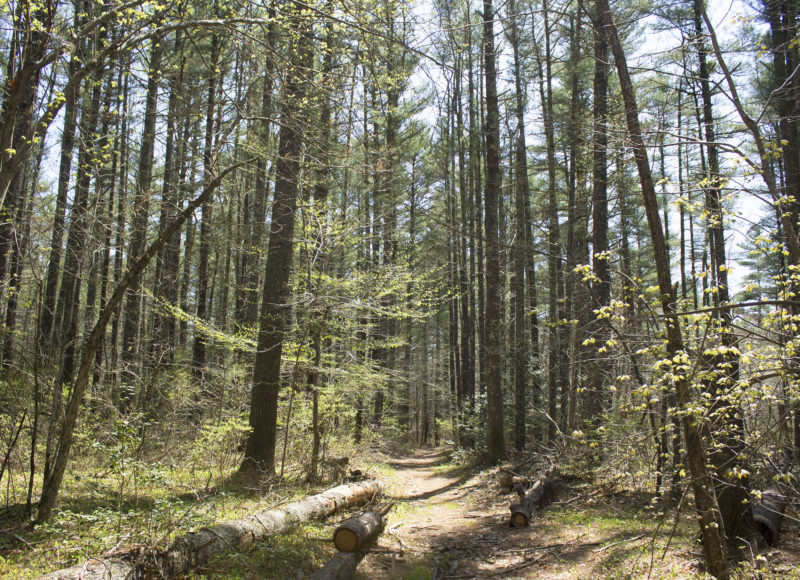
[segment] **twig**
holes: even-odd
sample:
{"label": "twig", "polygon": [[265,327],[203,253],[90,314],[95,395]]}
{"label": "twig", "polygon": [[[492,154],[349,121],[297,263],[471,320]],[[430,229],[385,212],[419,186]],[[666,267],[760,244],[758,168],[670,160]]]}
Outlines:
{"label": "twig", "polygon": [[11,536],[22,543],[24,543],[28,548],[32,548],[33,546],[29,541],[15,533],[11,533]]}
{"label": "twig", "polygon": [[613,546],[623,543],[628,542],[632,542],[642,538],[648,534],[641,534],[631,538],[626,538],[606,545],[598,549],[592,551],[595,553],[600,553],[604,551]]}
{"label": "twig", "polygon": [[104,557],[112,556],[120,546],[124,542],[130,538],[133,532],[130,532],[124,536],[117,542],[115,546],[108,550],[104,555]]}
{"label": "twig", "polygon": [[544,558],[546,554],[542,554],[540,555],[508,568],[503,569],[489,574],[483,577],[489,578],[508,574],[508,573],[516,571],[534,564],[540,561]]}

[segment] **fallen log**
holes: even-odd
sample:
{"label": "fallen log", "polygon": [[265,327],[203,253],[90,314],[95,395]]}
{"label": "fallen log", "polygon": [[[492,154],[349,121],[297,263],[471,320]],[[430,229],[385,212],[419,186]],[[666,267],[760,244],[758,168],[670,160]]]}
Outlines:
{"label": "fallen log", "polygon": [[118,580],[156,575],[167,577],[185,574],[208,561],[212,556],[228,551],[244,551],[268,536],[285,530],[296,523],[328,517],[340,510],[374,498],[383,492],[383,484],[375,479],[335,487],[318,494],[277,508],[262,510],[240,519],[223,522],[186,534],[178,539],[167,550],[146,555],[129,554],[105,558],[95,558],[84,564],[43,575],[40,580]]}
{"label": "fallen log", "polygon": [[340,551],[329,560],[327,564],[312,575],[312,580],[350,580],[355,577],[356,568],[366,553],[370,543],[375,540],[385,527],[386,520],[385,516],[394,505],[393,501],[380,509],[366,512],[360,515],[346,520],[337,526],[333,536],[334,546]]}
{"label": "fallen log", "polygon": [[379,510],[368,511],[358,516],[346,520],[339,524],[334,532],[333,538],[334,546],[341,552],[354,552],[361,549],[378,536],[385,526],[385,516],[395,504],[391,503]]}
{"label": "fallen log", "polygon": [[329,560],[327,564],[322,568],[318,570],[311,576],[312,580],[350,580],[355,577],[356,570],[359,563],[364,556],[363,552],[339,552]]}
{"label": "fallen log", "polygon": [[43,576],[39,580],[116,580],[121,579],[142,580],[145,576],[136,564],[136,554],[132,554],[132,557],[115,557],[93,558],[83,564],[70,568],[56,571]]}
{"label": "fallen log", "polygon": [[760,500],[755,503],[753,510],[753,518],[759,531],[770,546],[774,546],[778,540],[786,503],[785,497],[775,487],[762,492]]}
{"label": "fallen log", "polygon": [[511,504],[510,508],[511,514],[509,522],[509,527],[521,527],[529,525],[533,511],[538,506],[542,505],[550,499],[552,483],[552,472],[548,471],[541,479],[537,481],[529,491],[525,492],[524,487],[520,484],[516,484],[515,488],[520,496],[520,501]]}

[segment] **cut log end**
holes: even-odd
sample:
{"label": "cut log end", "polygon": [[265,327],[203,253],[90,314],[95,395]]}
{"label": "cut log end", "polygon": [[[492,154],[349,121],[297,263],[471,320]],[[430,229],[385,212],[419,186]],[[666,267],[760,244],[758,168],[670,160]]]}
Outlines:
{"label": "cut log end", "polygon": [[381,532],[385,523],[384,516],[393,503],[383,510],[375,511],[369,511],[357,516],[344,521],[336,528],[333,538],[334,544],[337,549],[342,552],[353,552],[361,549],[367,544],[375,539]]}
{"label": "cut log end", "polygon": [[525,527],[529,525],[530,521],[530,515],[524,511],[520,510],[515,510],[517,511],[513,511],[510,520],[510,527]]}
{"label": "cut log end", "polygon": [[544,506],[550,501],[552,494],[552,472],[546,472],[542,479],[538,480],[526,494],[521,485],[516,487],[517,492],[520,496],[520,502],[510,504],[511,515],[509,522],[509,527],[519,527],[528,526],[535,508]]}
{"label": "cut log end", "polygon": [[352,552],[356,550],[359,544],[359,537],[354,531],[348,528],[339,528],[335,531],[333,539],[336,549],[342,552]]}

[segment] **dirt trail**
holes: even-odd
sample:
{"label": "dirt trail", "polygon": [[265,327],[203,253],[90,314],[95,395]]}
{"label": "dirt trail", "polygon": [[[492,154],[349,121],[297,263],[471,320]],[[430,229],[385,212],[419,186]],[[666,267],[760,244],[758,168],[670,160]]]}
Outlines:
{"label": "dirt trail", "polygon": [[472,501],[468,494],[472,486],[466,485],[469,476],[457,471],[443,469],[448,459],[443,452],[435,450],[419,450],[407,456],[392,459],[389,464],[395,471],[398,481],[389,489],[397,504],[390,517],[388,526],[377,548],[365,560],[359,569],[362,578],[442,578],[444,574],[456,572],[459,566],[457,560],[443,554],[454,539],[465,536],[474,531],[476,520],[484,516],[470,512]]}
{"label": "dirt trail", "polygon": [[[388,464],[395,469],[398,482],[392,490],[398,505],[392,513],[387,528],[376,550],[369,555],[360,568],[361,578],[399,579],[429,579],[490,577],[518,578],[526,576],[524,569],[532,563],[525,557],[530,550],[513,548],[520,536],[519,531],[507,528],[509,497],[491,493],[488,500],[482,484],[465,471],[447,466],[447,458],[444,452],[435,450],[419,450],[408,456],[395,458]],[[511,551],[503,554],[498,553],[500,547]]]}
{"label": "dirt trail", "polygon": [[[623,516],[627,499],[596,500],[597,493],[587,492],[588,500],[577,502],[570,500],[569,507],[552,506],[543,513],[536,515],[530,528],[508,528],[510,495],[501,495],[486,473],[476,475],[448,465],[445,452],[438,450],[420,450],[390,459],[389,464],[394,470],[396,480],[389,490],[397,504],[391,513],[387,527],[376,546],[359,567],[359,579],[449,580],[479,578],[531,578],[554,579],[593,578],[624,578],[661,577],[666,570],[680,578],[692,577],[696,570],[694,558],[669,558],[654,569],[645,549],[655,528],[651,514],[643,512],[638,504]],[[569,494],[581,496],[583,491],[569,490]]]}

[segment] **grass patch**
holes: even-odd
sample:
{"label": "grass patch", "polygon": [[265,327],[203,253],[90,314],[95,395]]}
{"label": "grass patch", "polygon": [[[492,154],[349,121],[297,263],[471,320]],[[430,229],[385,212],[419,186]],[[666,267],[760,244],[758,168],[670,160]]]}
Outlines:
{"label": "grass patch", "polygon": [[329,527],[318,525],[302,525],[288,532],[271,536],[269,541],[261,544],[253,550],[245,554],[228,553],[214,557],[207,565],[198,571],[202,576],[235,580],[253,578],[295,578],[300,569],[307,575],[324,565],[335,552],[332,543],[326,539],[331,535]]}
{"label": "grass patch", "polygon": [[[129,461],[123,466],[107,467],[99,457],[91,457],[74,464],[73,472],[65,478],[59,502],[50,521],[34,528],[29,527],[23,504],[7,502],[7,509],[0,509],[0,578],[28,578],[75,565],[113,550],[135,545],[162,549],[168,547],[175,538],[192,529],[239,517],[314,493],[327,485],[310,488],[298,478],[280,483],[273,479],[260,482],[234,482],[229,478],[232,470],[214,477],[208,475],[215,466],[196,469],[197,465],[180,467],[154,461]],[[13,486],[25,488],[23,478],[13,475]]]}

